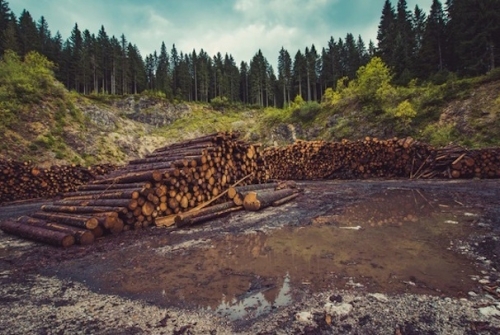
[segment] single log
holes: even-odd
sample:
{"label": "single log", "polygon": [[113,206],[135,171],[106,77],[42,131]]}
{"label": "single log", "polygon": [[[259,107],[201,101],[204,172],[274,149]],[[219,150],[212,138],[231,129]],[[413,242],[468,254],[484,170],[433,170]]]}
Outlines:
{"label": "single log", "polygon": [[131,189],[127,190],[105,191],[99,191],[79,192],[71,192],[75,195],[71,195],[65,194],[64,196],[64,200],[84,200],[107,199],[136,199],[140,196],[140,191],[135,189]]}
{"label": "single log", "polygon": [[8,233],[32,240],[36,241],[57,246],[68,247],[75,243],[75,239],[72,235],[68,233],[35,226],[30,225],[19,222],[13,221],[4,221],[0,223],[0,227],[4,232]]}
{"label": "single log", "polygon": [[75,239],[76,243],[83,245],[88,245],[94,243],[94,236],[90,230],[77,228],[72,226],[64,225],[56,223],[48,222],[44,220],[33,218],[26,216],[24,216],[17,219],[17,221],[21,223],[30,225],[49,229],[66,233],[71,234]]}
{"label": "single log", "polygon": [[190,225],[193,219],[197,217],[222,211],[231,208],[236,207],[233,201],[229,201],[220,204],[208,207],[203,208],[198,210],[193,210],[183,213],[176,215],[174,219],[176,226],[179,227]]}
{"label": "single log", "polygon": [[270,206],[274,202],[294,194],[297,190],[289,189],[283,189],[283,190],[264,192],[257,192],[253,191],[248,193],[245,197],[243,203],[244,209],[252,211],[257,211],[264,208]]}
{"label": "single log", "polygon": [[66,200],[61,200],[53,202],[55,205],[70,206],[95,206],[116,207],[128,207],[130,202],[136,199],[107,199],[85,200]]}
{"label": "single log", "polygon": [[37,212],[31,215],[32,217],[62,224],[70,225],[76,227],[88,229],[93,229],[98,226],[99,222],[97,218],[80,217],[80,216],[64,214],[58,214],[43,212]]}
{"label": "single log", "polygon": [[99,206],[78,206],[56,205],[44,205],[40,208],[46,212],[72,213],[75,214],[96,214],[100,213],[113,212],[122,213],[126,212],[126,207],[121,207]]}
{"label": "single log", "polygon": [[291,195],[275,201],[270,205],[274,206],[280,206],[294,199],[299,196],[299,193],[295,193]]}
{"label": "single log", "polygon": [[184,227],[188,225],[193,225],[202,223],[207,221],[216,219],[224,216],[236,211],[242,210],[244,206],[238,206],[211,213],[195,217],[190,220],[189,224],[185,224],[181,227]]}
{"label": "single log", "polygon": [[105,184],[128,183],[146,182],[157,181],[162,181],[164,171],[158,170],[151,171],[132,172],[117,176],[116,177],[97,180],[94,181],[93,184]]}
{"label": "single log", "polygon": [[140,183],[111,184],[88,184],[79,186],[78,191],[105,190],[126,189],[130,189],[130,188],[134,189],[149,188],[151,187],[151,183],[146,182],[138,182]]}

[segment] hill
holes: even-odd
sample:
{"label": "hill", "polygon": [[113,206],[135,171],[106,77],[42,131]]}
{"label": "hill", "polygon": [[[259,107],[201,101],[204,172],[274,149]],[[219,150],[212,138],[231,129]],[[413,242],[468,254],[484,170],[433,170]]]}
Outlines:
{"label": "hill", "polygon": [[443,146],[451,142],[469,147],[500,146],[500,122],[498,116],[500,112],[500,72],[494,72],[482,77],[459,80],[450,76],[438,84],[412,82],[407,87],[391,86],[389,70],[375,60],[359,70],[355,80],[338,82],[336,90],[327,89],[321,102],[305,102],[299,96],[287,109],[263,108],[233,104],[223,98],[214,98],[210,104],[180,102],[174,103],[153,94],[118,96],[102,94],[82,95],[67,91],[51,74],[52,63],[33,53],[22,61],[13,54],[4,57],[0,78],[0,159],[30,160],[42,165],[73,163],[87,165],[98,163],[111,163],[120,164],[149,152],[162,145],[216,131],[232,130],[242,132],[244,140],[261,142],[265,145],[282,145],[301,139],[307,140],[320,139],[335,141],[343,138],[360,139],[366,136],[384,138],[411,136],[438,146]]}

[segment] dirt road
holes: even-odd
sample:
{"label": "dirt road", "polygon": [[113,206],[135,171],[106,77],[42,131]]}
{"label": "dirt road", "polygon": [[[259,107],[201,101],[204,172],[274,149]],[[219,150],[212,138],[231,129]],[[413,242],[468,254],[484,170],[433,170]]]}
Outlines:
{"label": "dirt road", "polygon": [[[495,334],[500,332],[500,275],[500,180],[441,181],[373,180],[369,181],[323,181],[298,183],[304,192],[297,200],[284,206],[253,213],[240,212],[185,231],[159,228],[127,232],[102,239],[89,246],[60,249],[34,243],[0,233],[0,333],[5,334],[346,334]],[[0,207],[0,218],[31,211],[39,205],[22,204],[12,207]]]}

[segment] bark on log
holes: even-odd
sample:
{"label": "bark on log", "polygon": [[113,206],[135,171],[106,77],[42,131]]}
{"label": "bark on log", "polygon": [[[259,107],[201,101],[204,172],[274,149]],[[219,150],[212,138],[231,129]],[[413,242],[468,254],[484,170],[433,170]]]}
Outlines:
{"label": "bark on log", "polygon": [[282,190],[266,192],[258,192],[252,191],[247,194],[244,199],[243,205],[246,210],[257,211],[269,206],[274,202],[289,196],[295,193],[296,191],[292,189],[284,189]]}
{"label": "bark on log", "polygon": [[107,178],[93,181],[93,184],[109,184],[126,183],[149,182],[157,182],[162,180],[164,171],[159,170],[155,170],[151,171],[144,171],[135,173],[133,172],[121,175],[111,178]]}
{"label": "bark on log", "polygon": [[180,228],[181,227],[192,224],[193,219],[197,217],[222,211],[231,208],[236,207],[233,201],[229,201],[220,204],[207,207],[198,210],[194,210],[183,213],[176,215],[174,219],[176,227]]}
{"label": "bark on log", "polygon": [[92,217],[92,218],[78,216],[76,215],[60,214],[56,214],[44,212],[37,212],[33,214],[32,213],[31,217],[45,220],[52,222],[56,222],[62,224],[70,225],[76,227],[88,229],[93,229],[98,226],[99,222],[97,218]]}
{"label": "bark on log", "polygon": [[4,232],[19,236],[24,238],[57,246],[68,247],[75,243],[75,238],[71,234],[40,227],[28,225],[20,222],[12,221],[4,221],[0,223],[0,227]]}
{"label": "bark on log", "polygon": [[40,208],[46,212],[60,213],[77,214],[96,214],[101,213],[112,212],[123,213],[127,211],[125,207],[98,206],[80,206],[58,205],[44,205]]}
{"label": "bark on log", "polygon": [[49,229],[66,233],[70,234],[74,237],[77,244],[84,245],[88,245],[94,243],[94,235],[90,230],[77,228],[75,227],[52,222],[34,218],[25,216],[24,216],[17,219],[17,221],[21,223],[30,225]]}
{"label": "bark on log", "polygon": [[189,223],[183,225],[182,227],[198,224],[211,220],[217,219],[227,215],[233,212],[238,211],[243,209],[243,206],[236,206],[212,213],[210,213],[192,218],[193,219],[190,219]]}

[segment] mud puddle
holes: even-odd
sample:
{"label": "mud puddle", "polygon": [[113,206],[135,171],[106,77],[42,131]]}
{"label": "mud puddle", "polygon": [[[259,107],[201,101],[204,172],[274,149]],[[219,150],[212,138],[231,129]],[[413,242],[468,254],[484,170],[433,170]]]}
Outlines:
{"label": "mud puddle", "polygon": [[261,231],[258,226],[244,234],[236,235],[228,233],[193,241],[186,241],[177,247],[167,249],[169,238],[113,251],[96,259],[66,263],[46,271],[52,274],[84,282],[95,291],[140,299],[156,305],[206,309],[232,320],[249,320],[301,299],[304,295],[331,289],[349,289],[391,294],[404,292],[462,297],[475,285],[470,276],[478,273],[472,263],[464,257],[452,251],[452,242],[467,238],[481,213],[479,209],[469,208],[450,197],[422,190],[389,189],[339,210],[327,211],[318,216],[303,218],[304,226]]}

